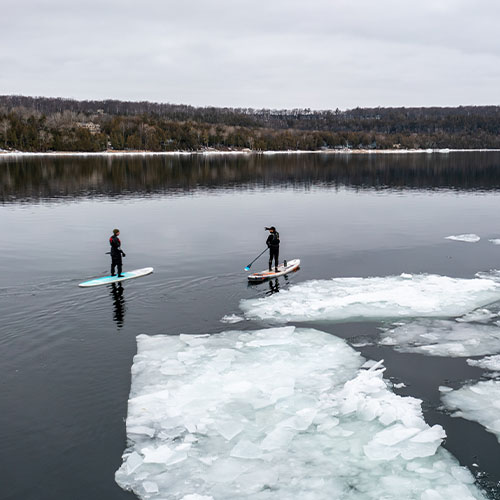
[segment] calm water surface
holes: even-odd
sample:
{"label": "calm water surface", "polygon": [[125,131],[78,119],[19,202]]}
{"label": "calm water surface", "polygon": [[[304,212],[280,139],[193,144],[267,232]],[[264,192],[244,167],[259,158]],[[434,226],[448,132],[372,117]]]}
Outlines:
{"label": "calm water surface", "polygon": [[[246,322],[231,326],[219,322],[223,315],[239,312],[239,300],[273,293],[307,279],[341,276],[382,276],[391,274],[427,272],[459,277],[473,277],[477,271],[500,268],[500,248],[487,240],[500,237],[500,153],[453,153],[443,154],[347,156],[315,155],[155,157],[151,158],[41,158],[0,160],[0,375],[1,393],[0,430],[0,499],[42,500],[95,499],[117,500],[136,497],[118,488],[113,479],[126,444],[125,425],[132,359],[136,351],[136,334],[210,333],[230,329],[257,329],[266,323]],[[493,498],[499,494],[493,485],[500,480],[500,447],[495,437],[477,424],[440,412],[438,385],[454,385],[483,376],[481,370],[467,366],[465,360],[396,353],[391,347],[361,347],[363,356],[385,360],[387,376],[408,385],[397,393],[423,398],[426,420],[444,425],[448,436],[445,445],[464,465],[481,472]],[[298,273],[270,284],[248,287],[243,267],[265,247],[265,225],[275,225],[282,234],[282,258],[302,258],[302,268]],[[120,227],[125,269],[154,266],[153,276],[112,287],[79,290],[77,283],[109,270],[108,238],[113,227]],[[378,335],[378,323],[313,324],[309,325],[347,339]],[[474,232],[482,237],[477,244],[450,242],[444,236]],[[255,264],[256,270],[266,266],[263,260]]]}

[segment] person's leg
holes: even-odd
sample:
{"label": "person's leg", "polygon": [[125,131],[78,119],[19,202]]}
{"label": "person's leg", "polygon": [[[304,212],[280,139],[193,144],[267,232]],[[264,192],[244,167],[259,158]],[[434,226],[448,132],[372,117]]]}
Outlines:
{"label": "person's leg", "polygon": [[120,257],[117,262],[118,277],[121,277],[122,275],[122,258]]}
{"label": "person's leg", "polygon": [[116,263],[114,259],[112,259],[111,266],[111,276],[114,276],[115,274],[115,269]]}
{"label": "person's leg", "polygon": [[278,268],[279,254],[279,249],[278,247],[275,251],[274,259],[275,261],[275,271],[278,272]]}
{"label": "person's leg", "polygon": [[271,272],[272,268],[273,253],[273,249],[271,247],[269,250],[269,272]]}

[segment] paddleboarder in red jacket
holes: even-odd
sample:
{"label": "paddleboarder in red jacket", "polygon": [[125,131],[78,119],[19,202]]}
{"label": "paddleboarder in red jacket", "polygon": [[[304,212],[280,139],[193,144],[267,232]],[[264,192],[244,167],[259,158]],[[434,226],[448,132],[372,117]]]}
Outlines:
{"label": "paddleboarder in red jacket", "polygon": [[123,277],[122,272],[122,256],[124,257],[127,255],[121,249],[121,243],[118,237],[120,233],[119,229],[113,229],[113,235],[109,238],[109,242],[111,247],[111,251],[110,252],[112,261],[111,262],[111,276],[115,276],[115,267],[117,267],[118,277]]}

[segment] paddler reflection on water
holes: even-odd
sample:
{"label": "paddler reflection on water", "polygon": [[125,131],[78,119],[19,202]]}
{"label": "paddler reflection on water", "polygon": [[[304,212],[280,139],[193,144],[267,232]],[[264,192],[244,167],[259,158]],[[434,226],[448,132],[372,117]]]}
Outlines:
{"label": "paddler reflection on water", "polygon": [[111,295],[113,299],[114,313],[113,318],[116,323],[118,328],[122,328],[124,324],[124,319],[126,307],[125,304],[124,289],[121,283],[112,283],[110,289]]}
{"label": "paddler reflection on water", "polygon": [[120,233],[119,229],[113,229],[113,235],[109,238],[109,242],[111,247],[110,255],[111,253],[111,276],[115,276],[115,266],[117,269],[118,277],[123,277],[122,272],[122,255],[124,258],[126,253],[121,250],[121,242],[118,237]]}
{"label": "paddler reflection on water", "polygon": [[265,230],[270,232],[270,233],[266,241],[266,243],[270,251],[269,256],[269,271],[272,272],[272,264],[273,258],[275,263],[275,272],[278,272],[279,249],[280,241],[279,234],[274,226],[266,227]]}
{"label": "paddler reflection on water", "polygon": [[266,295],[272,295],[279,292],[280,291],[280,287],[278,278],[275,278],[273,282],[273,280],[269,280],[269,291],[266,292]]}

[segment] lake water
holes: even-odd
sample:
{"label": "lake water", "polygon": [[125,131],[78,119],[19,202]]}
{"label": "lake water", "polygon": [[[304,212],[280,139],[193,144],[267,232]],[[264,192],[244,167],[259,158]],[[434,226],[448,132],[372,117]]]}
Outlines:
{"label": "lake water", "polygon": [[[488,241],[500,237],[500,153],[464,153],[438,154],[344,155],[312,154],[282,155],[125,157],[62,157],[0,158],[0,366],[1,400],[0,425],[0,499],[97,499],[116,500],[136,497],[122,490],[113,480],[126,444],[125,420],[137,334],[212,333],[236,328],[221,321],[222,316],[241,313],[240,300],[268,296],[310,279],[430,273],[459,278],[474,278],[476,272],[500,268],[500,247]],[[484,370],[467,365],[465,358],[437,357],[398,351],[390,346],[367,342],[357,349],[368,359],[385,359],[386,377],[407,384],[396,393],[422,398],[426,422],[442,424],[448,436],[444,446],[479,477],[493,498],[499,496],[500,446],[495,436],[476,423],[451,416],[441,408],[439,385],[458,387],[464,382],[484,378]],[[275,282],[249,287],[243,267],[265,247],[267,225],[275,225],[281,234],[281,258],[301,258],[301,271]],[[109,272],[108,239],[114,226],[120,228],[125,270],[153,266],[154,275],[119,286],[80,290],[78,282]],[[378,338],[380,322],[354,320],[339,322],[300,322],[360,345],[359,339]],[[473,232],[482,238],[477,244],[446,240],[446,236]],[[239,322],[237,328],[251,330],[273,324],[265,320]],[[257,271],[267,266],[264,257],[253,266]]]}

